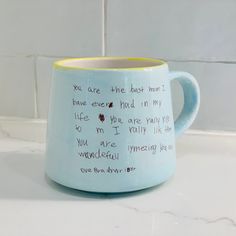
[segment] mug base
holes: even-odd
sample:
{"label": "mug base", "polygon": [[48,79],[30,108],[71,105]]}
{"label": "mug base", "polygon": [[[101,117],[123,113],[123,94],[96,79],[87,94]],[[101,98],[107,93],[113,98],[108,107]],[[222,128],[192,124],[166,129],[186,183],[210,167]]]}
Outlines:
{"label": "mug base", "polygon": [[70,189],[86,192],[91,193],[110,194],[118,194],[134,192],[145,190],[159,186],[170,180],[172,178],[173,174],[164,179],[160,180],[160,181],[153,184],[143,186],[139,186],[126,188],[122,188],[115,190],[102,190],[92,189],[81,187],[73,186],[60,180],[56,179],[52,177],[46,173],[47,178],[48,178],[55,183],[63,187]]}

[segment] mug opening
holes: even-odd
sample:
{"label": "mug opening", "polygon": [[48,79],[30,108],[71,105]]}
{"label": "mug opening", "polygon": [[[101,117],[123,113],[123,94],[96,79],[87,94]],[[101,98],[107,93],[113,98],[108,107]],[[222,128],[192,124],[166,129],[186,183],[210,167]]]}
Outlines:
{"label": "mug opening", "polygon": [[143,58],[137,57],[138,58],[122,57],[96,57],[94,58],[74,58],[62,60],[55,62],[54,65],[55,68],[73,69],[94,70],[137,70],[158,67],[162,65],[167,64],[163,61],[158,59],[147,58]]}

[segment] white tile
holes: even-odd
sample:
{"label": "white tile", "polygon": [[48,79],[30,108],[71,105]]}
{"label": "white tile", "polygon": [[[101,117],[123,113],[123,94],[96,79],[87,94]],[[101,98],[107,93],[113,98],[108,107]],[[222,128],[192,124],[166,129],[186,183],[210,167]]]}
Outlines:
{"label": "white tile", "polygon": [[38,113],[38,117],[43,119],[47,118],[49,102],[50,90],[52,75],[52,66],[53,62],[57,60],[56,58],[52,58],[38,57],[36,63],[36,68],[37,88],[37,99]]}
{"label": "white tile", "polygon": [[35,95],[34,90],[35,81],[34,80],[34,61],[32,57],[23,57],[17,56],[19,57],[0,57],[0,116],[11,116],[30,117],[34,117],[34,105],[35,101],[34,96]]}
{"label": "white tile", "polygon": [[[235,91],[236,85],[236,64],[210,63],[188,62],[169,62],[170,70],[180,70],[189,72],[193,74],[196,78],[200,86],[201,94],[201,104],[199,113],[192,127],[196,129],[223,130],[232,131],[236,131],[236,95]],[[175,88],[173,91],[173,99],[174,107],[177,107],[178,110],[181,102],[182,104],[182,99],[179,95],[179,90]]]}
{"label": "white tile", "polygon": [[0,45],[0,53],[13,54],[17,53],[22,54],[29,54],[65,56],[78,56],[99,55],[101,54],[102,24],[102,1],[84,0],[53,0],[49,1],[45,0],[37,1],[31,1],[25,0],[19,1],[15,0],[11,1],[3,0],[0,3],[0,26],[1,30]]}
{"label": "white tile", "polygon": [[181,111],[183,107],[183,93],[182,89],[180,85],[177,81],[175,81],[175,80],[171,82],[172,98],[173,114],[175,119],[177,118]]}
{"label": "white tile", "polygon": [[125,1],[117,0],[108,1],[107,20],[107,41],[108,55],[121,55],[158,57],[172,59],[224,60],[236,60],[236,29],[235,25],[236,19],[236,0],[209,0],[205,1],[201,0],[182,0],[178,1],[172,0],[151,0],[147,1],[143,0],[127,0]]}

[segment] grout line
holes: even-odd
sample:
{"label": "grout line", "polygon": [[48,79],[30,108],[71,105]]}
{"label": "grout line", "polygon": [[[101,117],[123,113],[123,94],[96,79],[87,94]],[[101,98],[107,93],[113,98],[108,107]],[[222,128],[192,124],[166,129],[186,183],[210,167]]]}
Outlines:
{"label": "grout line", "polygon": [[185,134],[190,135],[197,135],[214,136],[224,136],[235,137],[236,135],[236,131],[232,131],[216,130],[200,130],[190,129],[186,131]]}
{"label": "grout line", "polygon": [[193,62],[202,63],[210,63],[214,64],[212,63],[225,64],[236,64],[236,61],[229,61],[213,60],[202,60],[198,59],[200,60],[188,59],[190,60],[186,59],[173,59],[163,58],[164,61],[173,62],[184,62],[188,63],[189,61],[189,63]]}
{"label": "grout line", "polygon": [[37,77],[37,57],[35,54],[34,59],[34,118],[38,118],[38,92]]}
{"label": "grout line", "polygon": [[107,13],[108,13],[107,11],[108,7],[107,9],[108,5],[108,0],[104,0],[104,14],[105,12],[104,17],[104,32],[105,46],[105,56],[107,56],[107,21],[108,23],[107,18]]}
{"label": "grout line", "polygon": [[102,0],[102,46],[101,44],[102,48],[102,56],[105,56],[105,0]]}
{"label": "grout line", "polygon": [[[1,125],[8,124],[16,124],[20,126],[23,124],[30,124],[28,125],[34,124],[35,126],[40,125],[45,125],[45,128],[47,124],[47,120],[45,119],[39,118],[35,119],[31,118],[11,117],[0,116],[0,123]],[[236,137],[236,131],[232,131],[216,130],[202,130],[190,129],[185,132],[186,135],[190,135],[209,136],[221,136],[232,137]]]}
{"label": "grout line", "polygon": [[55,59],[62,58],[68,58],[68,57],[72,58],[76,56],[66,55],[58,55],[42,54],[23,54],[19,53],[13,54],[1,54],[0,52],[0,57],[6,57],[13,58],[17,57],[30,58],[39,57],[46,58],[50,58],[54,59],[55,57]]}
{"label": "grout line", "polygon": [[[105,56],[107,55],[107,0],[102,0],[103,4],[102,12],[103,16],[102,22],[102,55]],[[236,60],[228,60],[230,61],[224,60],[217,60],[197,59],[174,59],[162,57],[160,58],[164,60],[164,61],[171,62],[184,62],[189,63],[193,62],[202,63],[210,63],[215,64],[213,63],[224,64],[236,64]],[[19,56],[24,57],[39,57],[55,59],[66,58],[72,58],[76,56],[66,55],[60,55],[40,54],[35,55],[29,54],[6,54],[2,54],[0,51],[0,57],[15,57]]]}
{"label": "grout line", "polygon": [[102,56],[106,56],[107,52],[107,0],[102,0]]}
{"label": "grout line", "polygon": [[[8,129],[17,131],[18,129],[19,131],[18,127],[24,127],[28,129],[33,131],[33,133],[42,133],[44,134],[46,132],[47,124],[47,120],[45,119],[36,119],[28,118],[10,117],[6,117],[0,116],[0,125],[3,130],[8,130]],[[217,130],[213,131],[201,130],[191,130],[191,129],[186,132],[183,136],[188,136],[209,137],[219,137],[232,138],[236,138],[236,131],[229,131]],[[40,142],[45,139],[45,135],[43,135],[44,136],[40,138]]]}
{"label": "grout line", "polygon": [[15,57],[21,57],[28,58],[32,58],[36,55],[34,54],[25,54],[21,53],[9,54],[0,52],[0,56],[3,57],[10,57],[8,58]]}

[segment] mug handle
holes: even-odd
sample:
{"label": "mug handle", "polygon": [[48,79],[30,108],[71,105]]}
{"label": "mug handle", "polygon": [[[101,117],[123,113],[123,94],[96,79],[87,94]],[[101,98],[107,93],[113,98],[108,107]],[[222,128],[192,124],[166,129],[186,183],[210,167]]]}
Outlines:
{"label": "mug handle", "polygon": [[196,80],[190,73],[178,71],[174,71],[169,73],[170,80],[177,80],[180,84],[182,87],[184,95],[184,103],[183,108],[180,114],[176,120],[175,121],[175,133],[177,137],[183,133],[186,129],[190,127],[196,117],[197,114],[199,109],[200,103],[200,91],[199,86]]}

